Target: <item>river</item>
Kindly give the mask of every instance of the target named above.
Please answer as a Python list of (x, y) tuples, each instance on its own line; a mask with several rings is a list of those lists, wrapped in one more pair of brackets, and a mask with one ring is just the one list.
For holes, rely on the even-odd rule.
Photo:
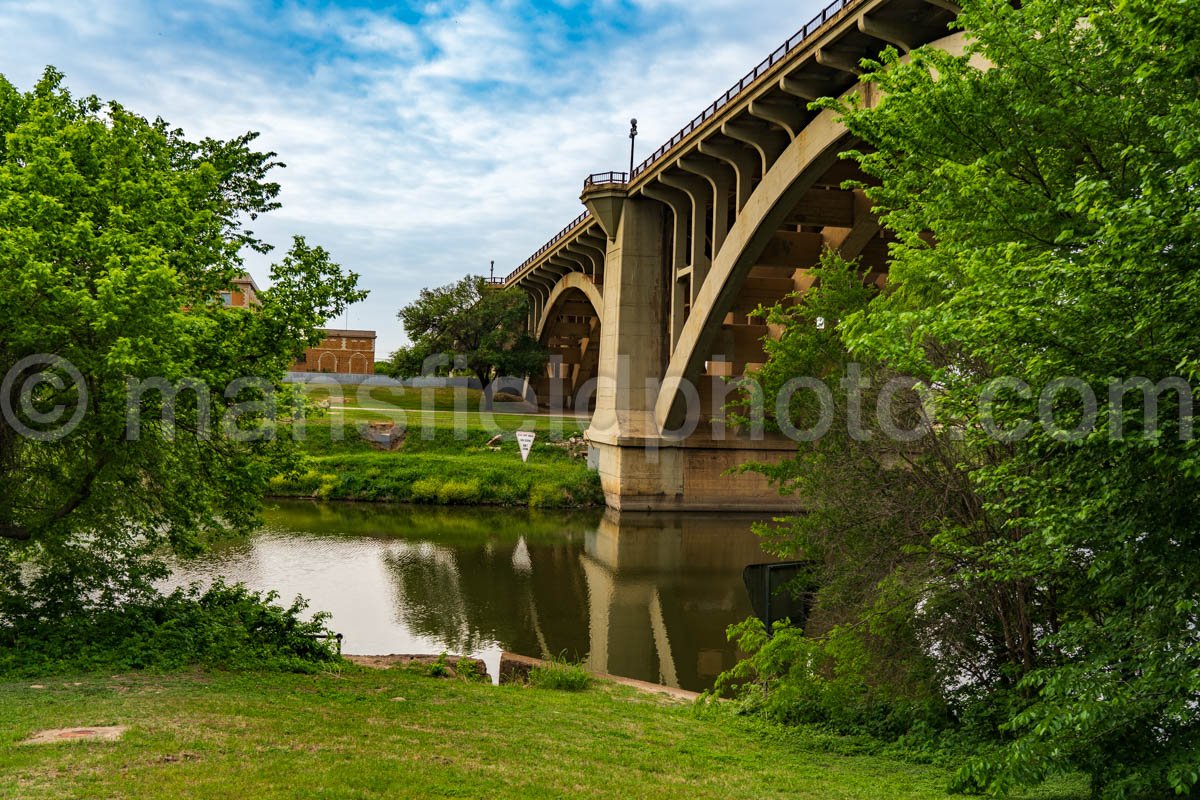
[(752, 614), (740, 573), (746, 564), (768, 561), (750, 528), (756, 517), (739, 514), (692, 513), (542, 512), (529, 510), (328, 504), (278, 501), (267, 513), (263, 529), (245, 541), (221, 545), (200, 557), (176, 563), (173, 582), (208, 581), (220, 575), (258, 590), (276, 589), (284, 602), (302, 594), (314, 609), (332, 613), (331, 629), (343, 634), (346, 654), (441, 653), (481, 657), (495, 676), (502, 650), (540, 657), (559, 655), (587, 661), (589, 669), (701, 692), (736, 661), (736, 648), (726, 640), (725, 629)]

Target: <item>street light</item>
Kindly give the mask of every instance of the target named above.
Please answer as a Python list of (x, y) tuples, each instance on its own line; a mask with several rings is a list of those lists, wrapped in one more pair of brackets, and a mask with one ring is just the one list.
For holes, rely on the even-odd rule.
[(638, 120), (635, 118), (631, 120), (631, 128), (629, 136), (631, 141), (630, 154), (630, 163), (627, 180), (631, 181), (633, 177), (634, 162), (635, 144), (638, 133)]

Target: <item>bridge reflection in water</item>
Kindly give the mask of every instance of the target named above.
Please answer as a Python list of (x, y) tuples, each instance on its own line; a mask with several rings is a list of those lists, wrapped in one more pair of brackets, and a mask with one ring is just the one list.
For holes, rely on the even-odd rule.
[(268, 513), (266, 528), (248, 542), (230, 545), (178, 566), (176, 583), (224, 575), (259, 589), (276, 588), (286, 600), (298, 592), (310, 600), (312, 608), (332, 611), (334, 628), (346, 635), (347, 653), (448, 652), (474, 654), (486, 659), (494, 675), (501, 650), (542, 657), (561, 654), (586, 660), (590, 669), (695, 690), (707, 689), (716, 675), (734, 664), (736, 649), (726, 641), (725, 628), (752, 614), (740, 573), (744, 565), (766, 560), (750, 527), (756, 517), (742, 514), (684, 513), (543, 513), (521, 510), (441, 509), (288, 503)]
[(384, 558), (396, 580), (397, 610), (408, 628), (455, 651), (482, 652), (493, 646), (528, 655), (586, 658), (590, 669), (695, 690), (708, 688), (717, 674), (733, 665), (736, 651), (726, 640), (725, 628), (752, 613), (741, 579), (741, 566), (765, 559), (750, 526), (754, 518), (743, 515), (623, 513), (610, 510), (590, 524), (576, 518), (559, 534), (505, 535), (515, 519), (478, 543), (436, 544), (390, 552)]

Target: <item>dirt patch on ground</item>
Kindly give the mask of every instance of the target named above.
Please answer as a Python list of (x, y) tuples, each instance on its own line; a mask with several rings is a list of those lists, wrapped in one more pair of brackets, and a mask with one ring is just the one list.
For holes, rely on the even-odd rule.
[[(647, 694), (664, 696), (673, 700), (692, 702), (699, 697), (699, 693), (672, 687), (597, 672), (593, 677), (632, 688)], [(501, 656), (499, 668), (499, 680), (500, 684), (513, 683), (528, 683), (529, 673), (532, 668), (546, 664), (543, 660), (504, 651)]]
[[(391, 655), (346, 655), (346, 659), (358, 665), (376, 669), (403, 668), (413, 666), (429, 668), (443, 658), (438, 655), (416, 654), (393, 654)], [(446, 655), (444, 661), (450, 677), (473, 670), (474, 675), (480, 678), (489, 678), (486, 665), (483, 661), (474, 658)], [(468, 672), (464, 677), (471, 677)]]
[(127, 730), (127, 726), (98, 726), (96, 727), (86, 727), (53, 729), (36, 732), (23, 742), (23, 744), (43, 744), (66, 741), (117, 741)]

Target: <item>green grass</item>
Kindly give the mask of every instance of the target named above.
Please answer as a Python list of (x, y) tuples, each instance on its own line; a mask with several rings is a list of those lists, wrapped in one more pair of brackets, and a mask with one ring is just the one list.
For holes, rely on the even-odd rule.
[[(597, 474), (588, 470), (583, 459), (570, 457), (557, 443), (583, 433), (588, 421), (572, 417), (478, 412), (478, 392), (468, 393), (464, 390), (431, 390), (438, 407), (430, 412), (396, 408), (390, 410), (334, 407), (327, 415), (305, 421), (302, 442), (309, 459), (300, 475), (277, 477), (269, 489), (273, 496), (451, 505), (492, 505), (558, 508), (595, 506), (604, 502)], [(402, 448), (389, 452), (378, 450), (362, 438), (358, 429), (375, 421), (393, 421), (408, 432)], [(527, 463), (521, 461), (515, 435), (516, 430), (533, 430), (539, 434)], [(407, 390), (390, 399), (420, 401), (420, 390)], [(446, 409), (465, 403), (471, 410), (460, 414)], [(373, 392), (386, 393), (394, 390), (372, 387)], [(502, 439), (494, 446), (488, 444), (497, 434)]]
[(473, 410), (478, 408), (481, 394), (479, 390), (463, 388), (417, 388), (359, 385), (341, 385), (329, 386), (321, 384), (304, 385), (306, 395), (316, 403), (331, 398), (341, 398), (346, 406), (353, 407), (416, 409), (429, 408), (447, 410), (464, 407)]
[[(863, 755), (837, 755), (798, 735), (766, 730), (723, 714), (698, 717), (687, 707), (602, 682), (583, 692), (568, 693), (431, 678), (403, 669), (380, 671), (348, 666), (343, 672), (318, 675), (207, 673), (94, 676), (45, 682), (46, 689), (32, 689), (29, 682), (0, 685), (0, 798), (231, 798), (383, 798), (464, 797), (532, 798), (578, 796), (605, 798), (673, 798), (786, 797), (819, 800), (913, 800), (943, 797), (948, 775), (940, 769)], [(111, 743), (66, 742), (32, 747), (17, 744), (37, 729), (110, 724), (130, 726), (122, 741)], [(1084, 795), (1043, 793), (1040, 797), (1066, 800)]]
[(529, 673), (529, 683), (533, 686), (538, 688), (568, 691), (582, 691), (591, 685), (592, 679), (582, 663), (569, 661), (564, 656), (549, 659), (531, 669)]

